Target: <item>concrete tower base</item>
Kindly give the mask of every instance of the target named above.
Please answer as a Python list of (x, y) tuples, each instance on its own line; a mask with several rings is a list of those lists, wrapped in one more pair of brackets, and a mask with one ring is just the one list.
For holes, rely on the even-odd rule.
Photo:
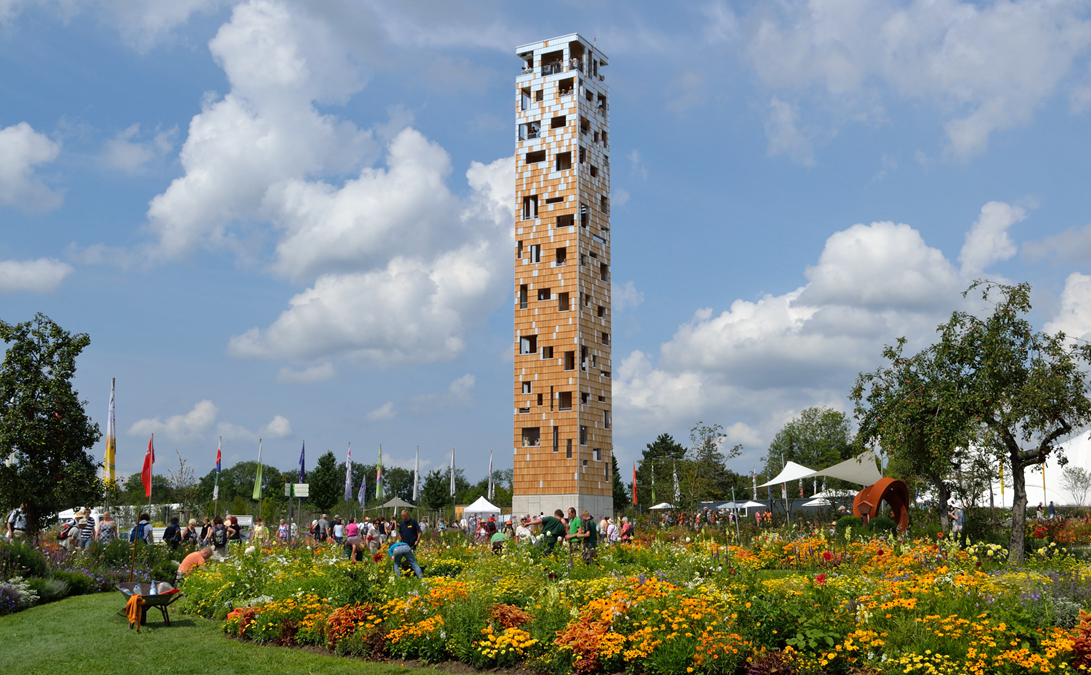
[(557, 509), (561, 509), (567, 514), (568, 508), (574, 507), (579, 515), (585, 508), (597, 520), (613, 516), (612, 496), (565, 494), (545, 494), (541, 495), (513, 495), (512, 514), (517, 518), (528, 514), (536, 518), (539, 514), (550, 515)]

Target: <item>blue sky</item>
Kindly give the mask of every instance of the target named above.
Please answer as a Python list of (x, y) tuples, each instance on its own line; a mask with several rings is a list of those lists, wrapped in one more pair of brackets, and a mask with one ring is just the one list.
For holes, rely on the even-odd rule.
[(222, 434), (227, 463), (254, 458), (260, 436), (267, 462), (292, 467), (304, 439), (312, 458), (327, 450), (371, 461), (381, 442), (386, 460), (406, 465), (419, 444), (424, 467), (444, 466), (453, 446), (470, 477), (484, 475), (491, 448), (498, 467), (510, 466), (514, 99), (517, 45), (572, 32), (593, 38), (610, 59), (613, 210), (615, 452), (625, 468), (659, 432), (685, 440), (694, 422), (719, 423), (747, 450), (731, 468), (749, 472), (782, 424), (808, 405), (848, 408), (845, 396), (857, 372), (876, 367), (882, 346), (904, 335), (919, 347), (953, 308), (970, 307), (958, 294), (976, 277), (1033, 283), (1036, 325), (1085, 338), (1091, 329), (1091, 192), (1086, 186), (1091, 150), (1091, 11), (1084, 2), (849, 1), (696, 3), (664, 10), (662, 3), (328, 2), (186, 0), (173, 2), (0, 0), (0, 318), (13, 323), (44, 312), (67, 329), (92, 335), (76, 384), (103, 430), (111, 376), (118, 379), (119, 472), (138, 471), (149, 432), (169, 466), (175, 449), (204, 473)]

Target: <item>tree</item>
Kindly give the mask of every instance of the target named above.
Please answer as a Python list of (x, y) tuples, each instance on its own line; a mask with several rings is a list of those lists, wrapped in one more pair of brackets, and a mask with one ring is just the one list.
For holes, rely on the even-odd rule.
[[(124, 504), (135, 506), (148, 505), (148, 500), (140, 473), (132, 473), (125, 481), (123, 485), (124, 491), (122, 498)], [(167, 477), (160, 474), (152, 473), (152, 500), (157, 503), (173, 503), (173, 490)]]
[(698, 421), (691, 430), (690, 436), (691, 446), (685, 458), (694, 465), (688, 472), (694, 474), (696, 479), (700, 481), (700, 488), (693, 491), (693, 499), (702, 501), (730, 498), (730, 491), (736, 480), (737, 476), (726, 468), (726, 460), (736, 458), (742, 453), (743, 445), (737, 444), (728, 450), (726, 457), (720, 449), (726, 437), (720, 424), (714, 424), (710, 426)]
[(1082, 467), (1072, 466), (1065, 466), (1062, 472), (1062, 486), (1071, 496), (1075, 505), (1083, 506), (1087, 504), (1087, 496), (1091, 489), (1091, 473)]
[(1025, 470), (1042, 465), (1052, 452), (1064, 463), (1058, 440), (1091, 423), (1091, 406), (1082, 368), (1091, 363), (1091, 345), (1067, 343), (1064, 333), (1035, 332), (1025, 316), (1031, 309), (1029, 284), (1008, 285), (976, 280), (963, 295), (980, 290), (982, 301), (992, 305), (992, 313), (982, 318), (960, 310), (938, 327), (939, 341), (913, 357), (903, 357), (904, 337), (883, 352), (889, 366), (859, 377), (852, 393), (860, 423), (860, 436), (913, 467), (934, 471), (943, 486), (941, 471), (951, 466), (957, 448), (977, 447), (1010, 467), (1014, 503), (1009, 558), (1013, 565), (1023, 562), (1027, 503)]
[(343, 498), (345, 474), (345, 465), (337, 460), (330, 450), (319, 457), (316, 467), (308, 476), (309, 490), (308, 502), (318, 511), (327, 512)]
[(631, 506), (631, 493), (627, 491), (619, 473), (616, 455), (611, 454), (612, 470), (612, 491), (613, 510), (616, 515)]
[(825, 468), (852, 456), (852, 437), (850, 424), (846, 414), (831, 408), (812, 407), (804, 410), (796, 417), (790, 421), (777, 433), (769, 447), (765, 460), (764, 472), (773, 477), (790, 461), (815, 469)]
[[(421, 503), (427, 510), (440, 510), (444, 509), (452, 504), (452, 499), (450, 495), (450, 467), (430, 471), (424, 478), (421, 490)], [(463, 469), (455, 468), (456, 499), (470, 491), (470, 485), (465, 478)]]
[(686, 449), (675, 441), (669, 434), (661, 434), (654, 442), (647, 445), (643, 452), (637, 470), (638, 504), (650, 507), (656, 503), (673, 499), (673, 471), (678, 461), (684, 461)]
[(173, 491), (175, 500), (182, 505), (182, 510), (187, 512), (192, 511), (196, 503), (195, 499), (197, 483), (194, 471), (176, 450), (179, 462), (178, 470), (168, 471), (168, 481)]
[(0, 368), (0, 457), (14, 457), (10, 465), (0, 465), (0, 493), (9, 506), (27, 503), (27, 533), (37, 533), (59, 510), (96, 503), (102, 498), (104, 487), (97, 475), (100, 464), (87, 452), (101, 437), (97, 424), (91, 422), (71, 382), (76, 370), (76, 358), (91, 342), (86, 334), (71, 335), (40, 312), (32, 321), (13, 325), (0, 320), (0, 339), (8, 345)]

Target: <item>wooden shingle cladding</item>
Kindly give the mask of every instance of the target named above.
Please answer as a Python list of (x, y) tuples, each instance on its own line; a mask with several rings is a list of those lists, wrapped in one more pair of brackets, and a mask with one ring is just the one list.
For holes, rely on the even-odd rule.
[[(612, 415), (612, 379), (611, 336), (609, 182), (607, 88), (598, 71), (607, 61), (599, 51), (576, 34), (521, 47), (519, 52), (533, 67), (517, 79), (515, 102), (517, 119), (516, 186), (516, 231), (513, 408), (514, 489), (515, 503), (528, 496), (589, 496), (592, 504), (604, 504), (612, 494), (611, 480), (612, 430), (606, 427)], [(535, 354), (520, 353), (526, 336), (536, 336)], [(562, 51), (560, 66), (552, 56), (543, 75), (542, 55), (555, 55)], [(527, 288), (524, 310), (520, 290)], [(567, 310), (561, 295), (567, 293)], [(586, 443), (580, 443), (582, 426)]]

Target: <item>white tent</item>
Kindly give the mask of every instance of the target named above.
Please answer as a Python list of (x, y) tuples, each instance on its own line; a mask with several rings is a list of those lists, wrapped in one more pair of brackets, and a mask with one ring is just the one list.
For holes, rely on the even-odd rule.
[(832, 505), (827, 499), (821, 498), (812, 498), (811, 500), (803, 504), (802, 506), (807, 507), (817, 507), (821, 506), (824, 507)]
[(484, 513), (493, 514), (500, 514), (501, 509), (492, 504), (484, 497), (479, 497), (474, 503), (468, 506), (463, 510), (463, 514), (467, 515), (472, 514), (480, 514)]
[(785, 483), (796, 480), (813, 476), (816, 472), (806, 467), (791, 461), (788, 461), (780, 473), (775, 478), (757, 487), (766, 487)]
[(676, 508), (668, 503), (664, 502), (650, 507), (650, 510), (663, 510)]
[(855, 498), (857, 492), (852, 490), (841, 490), (829, 489), (814, 494), (811, 498), (814, 499), (823, 499), (846, 498)]
[(883, 477), (877, 465), (877, 461), (873, 451), (868, 450), (858, 456), (841, 462), (823, 470), (815, 472), (813, 476), (825, 476), (839, 479), (865, 486), (874, 484)]

